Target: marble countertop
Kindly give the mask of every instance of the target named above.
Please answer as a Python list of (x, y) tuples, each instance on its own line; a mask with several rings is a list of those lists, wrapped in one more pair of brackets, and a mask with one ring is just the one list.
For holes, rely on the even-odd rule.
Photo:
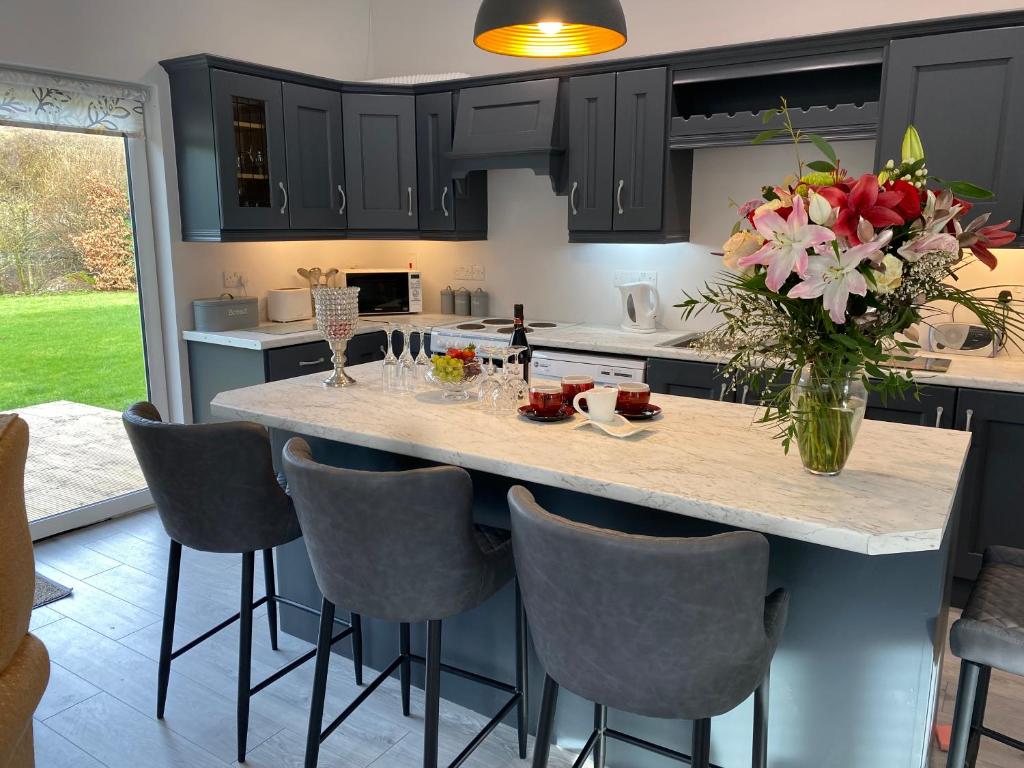
[(515, 478), (862, 554), (875, 555), (939, 549), (947, 525), (970, 439), (967, 433), (866, 420), (845, 472), (837, 478), (814, 477), (804, 471), (795, 452), (787, 456), (766, 428), (753, 423), (754, 409), (744, 405), (670, 396), (655, 396), (664, 413), (645, 433), (622, 441), (587, 427), (572, 429), (583, 417), (560, 423), (538, 424), (513, 415), (495, 416), (470, 403), (447, 403), (433, 390), (413, 396), (388, 395), (380, 390), (380, 362), (348, 369), (360, 385), (342, 390), (324, 389), (319, 374), (220, 393), (211, 404), (214, 415), (256, 421), (267, 426)]
[[(255, 350), (264, 350), (321, 341), (324, 336), (316, 329), (286, 334), (261, 333), (261, 329), (279, 328), (283, 324), (273, 323), (265, 323), (257, 328), (251, 329), (227, 331), (203, 331), (187, 330), (182, 333), (183, 338), (188, 341)], [(442, 314), (422, 314), (382, 316), (371, 319), (360, 319), (356, 335), (384, 330), (382, 322), (390, 320), (398, 324), (407, 322), (417, 326), (433, 327), (458, 322), (467, 322), (473, 318)], [(300, 322), (313, 323), (313, 320)]]

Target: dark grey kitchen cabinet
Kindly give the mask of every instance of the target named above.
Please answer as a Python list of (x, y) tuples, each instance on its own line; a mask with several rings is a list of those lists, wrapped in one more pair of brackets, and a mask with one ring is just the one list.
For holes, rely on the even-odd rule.
[(301, 229), (344, 229), (347, 225), (341, 92), (285, 82), (282, 86), (287, 166), (288, 214), (291, 227)]
[(735, 393), (728, 390), (728, 385), (721, 376), (719, 368), (713, 364), (700, 362), (651, 358), (647, 365), (647, 381), (653, 393), (708, 399), (715, 399), (730, 402), (735, 401)]
[(415, 96), (409, 95), (346, 93), (343, 97), (343, 111), (349, 228), (359, 230), (416, 230), (418, 223)]
[(287, 176), (281, 82), (274, 80), (218, 70), (210, 72), (212, 92), (213, 120), (219, 177), (221, 223), (224, 229), (287, 229), (290, 225), (287, 209)]
[(944, 428), (952, 428), (954, 423), (957, 389), (950, 387), (922, 385), (918, 389), (918, 398), (911, 394), (905, 397), (884, 399), (876, 392), (869, 393), (865, 418), (905, 424)]
[(668, 89), (666, 68), (655, 68), (617, 73), (614, 168), (615, 188), (613, 228), (617, 230), (659, 230), (662, 225), (663, 182), (665, 171), (667, 121), (666, 110)]
[(453, 94), (448, 92), (417, 95), (416, 100), (416, 151), (418, 171), (418, 212), (419, 228), (423, 231), (452, 233), (464, 238), (468, 233), (485, 234), (487, 227), (487, 178), (485, 172), (471, 172), (464, 179), (454, 180), (451, 156), (453, 141)]
[(612, 229), (613, 215), (616, 108), (616, 75), (611, 73), (570, 78), (569, 87), (570, 138), (569, 165), (569, 231), (608, 231)]
[(1024, 444), (1024, 394), (965, 389), (959, 389), (955, 428), (971, 432), (971, 446), (961, 485), (961, 516), (958, 534), (955, 574), (958, 578), (972, 580), (976, 579), (985, 547), (994, 544), (1024, 548), (1024, 515), (1021, 511), (1021, 501), (1024, 497), (1024, 474), (1021, 470), (1021, 457)]
[(879, 163), (899, 158), (902, 136), (908, 124), (914, 124), (922, 135), (930, 174), (946, 180), (968, 180), (995, 192), (994, 200), (977, 202), (969, 217), (990, 211), (992, 224), (1011, 219), (1019, 232), (1024, 204), (1024, 61), (1024, 27), (979, 30), (899, 40), (890, 43), (887, 61), (878, 149)]
[(264, 351), (265, 378), (267, 382), (277, 381), (329, 370), (333, 370), (332, 355), (329, 345), (325, 340), (308, 343), (271, 349)]

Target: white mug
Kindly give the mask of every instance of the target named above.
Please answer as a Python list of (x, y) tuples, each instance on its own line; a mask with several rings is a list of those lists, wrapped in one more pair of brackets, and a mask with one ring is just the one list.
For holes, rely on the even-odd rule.
[(573, 406), (578, 412), (583, 412), (580, 403), (581, 399), (585, 399), (587, 403), (587, 414), (591, 420), (608, 423), (614, 420), (618, 392), (617, 388), (605, 387), (597, 387), (578, 393), (573, 400)]

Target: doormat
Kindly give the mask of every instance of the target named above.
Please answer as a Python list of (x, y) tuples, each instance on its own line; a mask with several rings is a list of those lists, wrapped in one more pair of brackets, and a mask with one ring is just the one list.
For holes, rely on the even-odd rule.
[(72, 590), (37, 573), (36, 572), (35, 577), (34, 601), (33, 608), (37, 608), (54, 602), (69, 596), (72, 592)]

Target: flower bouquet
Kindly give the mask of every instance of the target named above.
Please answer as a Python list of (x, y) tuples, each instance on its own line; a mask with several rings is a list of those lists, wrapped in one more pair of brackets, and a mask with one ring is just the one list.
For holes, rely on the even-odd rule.
[[(906, 130), (900, 162), (891, 159), (879, 173), (852, 178), (842, 167), (834, 148), (821, 137), (794, 128), (785, 100), (766, 115), (766, 122), (781, 121), (781, 127), (766, 130), (753, 141), (758, 144), (787, 132), (796, 147), (797, 174), (779, 184), (764, 187), (762, 197), (739, 206), (739, 220), (723, 249), (726, 272), (721, 281), (678, 304), (686, 320), (708, 310), (716, 311), (724, 322), (706, 334), (698, 345), (704, 352), (730, 356), (723, 372), (734, 388), (741, 382), (760, 394), (764, 409), (758, 421), (774, 426), (787, 452), (795, 438), (805, 467), (814, 474), (838, 474), (845, 465), (864, 414), (868, 391), (880, 392), (884, 398), (902, 396), (916, 385), (908, 372), (886, 367), (895, 356), (904, 358), (916, 348), (914, 327), (939, 310), (933, 303), (946, 302), (968, 309), (986, 329), (1019, 337), (1022, 317), (1007, 294), (993, 298), (956, 286), (957, 273), (976, 259), (993, 269), (997, 259), (990, 249), (1015, 240), (1008, 221), (989, 225), (989, 213), (968, 220), (973, 200), (989, 198), (992, 194), (970, 183), (930, 178), (921, 138), (912, 126)], [(799, 152), (811, 145), (824, 157), (804, 163)]]

